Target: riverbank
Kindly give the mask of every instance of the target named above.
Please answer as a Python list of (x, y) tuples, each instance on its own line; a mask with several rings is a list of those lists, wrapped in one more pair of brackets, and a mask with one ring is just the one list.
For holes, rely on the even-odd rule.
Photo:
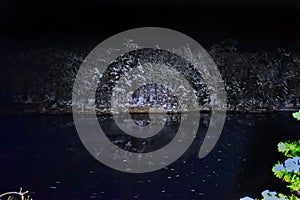
[[(72, 107), (67, 108), (63, 108), (47, 109), (43, 107), (39, 104), (11, 104), (7, 105), (0, 105), (0, 114), (6, 114), (10, 115), (15, 114), (44, 114), (55, 115), (72, 114)], [(265, 109), (261, 108), (257, 109), (226, 109), (226, 112), (231, 113), (239, 112), (244, 113), (259, 113), (282, 112), (292, 112), (299, 111), (300, 107), (287, 107), (285, 108), (279, 108)], [(141, 107), (137, 108), (130, 108), (129, 112), (132, 114), (141, 114), (156, 113), (158, 114), (166, 112), (164, 109), (152, 108), (150, 109), (146, 107)], [(202, 108), (198, 110), (193, 109), (175, 110), (167, 110), (167, 112), (171, 114), (190, 112), (198, 112), (196, 111), (204, 112), (210, 112), (210, 109), (206, 108)], [(116, 115), (124, 113), (124, 110), (96, 110), (97, 115)], [(88, 109), (83, 110), (77, 110), (76, 112), (83, 114), (90, 114), (95, 113)]]

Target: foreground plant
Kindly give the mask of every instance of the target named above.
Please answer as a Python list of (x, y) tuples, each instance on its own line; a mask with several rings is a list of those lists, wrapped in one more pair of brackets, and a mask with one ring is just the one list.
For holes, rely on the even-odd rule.
[(25, 196), (27, 194), (28, 194), (29, 191), (24, 191), (23, 193), (22, 189), (21, 187), (19, 192), (12, 191), (14, 192), (8, 192), (1, 194), (0, 195), (0, 200), (15, 200), (16, 198), (16, 196), (21, 198), (21, 200), (32, 200), (32, 199), (29, 195)]
[[(283, 162), (285, 163), (278, 162), (272, 169), (276, 177), (284, 181), (288, 184), (287, 187), (292, 191), (290, 196), (279, 193), (273, 191), (265, 190), (262, 194), (263, 197), (262, 200), (300, 200), (300, 141), (295, 141), (293, 142), (280, 142), (278, 145), (278, 151), (284, 154), (288, 159)], [(300, 121), (300, 111), (293, 113), (293, 117)], [(239, 199), (241, 200), (255, 200), (249, 196)]]
[(297, 112), (293, 113), (293, 117), (299, 121), (300, 119), (300, 110)]
[[(291, 196), (287, 196), (283, 194), (279, 193), (278, 193), (274, 191), (273, 191), (266, 190), (262, 192), (262, 194), (263, 198), (261, 200), (298, 200), (298, 198), (297, 197), (293, 195)], [(247, 196), (247, 197), (242, 198), (239, 200), (255, 200), (252, 198)], [(254, 199), (256, 200), (260, 200), (259, 199)]]

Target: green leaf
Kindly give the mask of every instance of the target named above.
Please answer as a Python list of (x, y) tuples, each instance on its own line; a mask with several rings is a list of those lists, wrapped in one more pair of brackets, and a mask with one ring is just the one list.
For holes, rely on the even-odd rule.
[(294, 118), (298, 120), (299, 122), (300, 118), (300, 109), (299, 111), (292, 114)]

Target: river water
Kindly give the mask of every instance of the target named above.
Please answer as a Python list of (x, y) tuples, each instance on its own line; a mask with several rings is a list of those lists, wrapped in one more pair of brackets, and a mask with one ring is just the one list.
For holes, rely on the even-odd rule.
[[(300, 139), (300, 123), (293, 119), (290, 112), (276, 112), (278, 113), (257, 114), (233, 113), (227, 114), (225, 125), (221, 136), (217, 144), (210, 154), (202, 160), (197, 157), (201, 142), (201, 139), (207, 128), (210, 116), (204, 114), (201, 119), (197, 137), (186, 153), (169, 166), (157, 171), (143, 174), (133, 174), (116, 171), (100, 163), (87, 151), (81, 142), (75, 128), (72, 115), (18, 115), (0, 116), (0, 129), (1, 133), (0, 148), (0, 193), (8, 191), (17, 190), (21, 187), (29, 191), (34, 200), (62, 199), (67, 200), (110, 199), (167, 199), (190, 200), (194, 199), (215, 200), (233, 200), (248, 195), (254, 197), (260, 197), (260, 193), (266, 189), (287, 192), (284, 183), (275, 178), (271, 170), (272, 166), (284, 158), (277, 150), (277, 142), (282, 141)], [(111, 117), (105, 116), (99, 119), (101, 126), (109, 126), (108, 131), (115, 128)], [(177, 125), (171, 122), (167, 125), (165, 133), (172, 135)], [(147, 123), (141, 119), (138, 123)]]

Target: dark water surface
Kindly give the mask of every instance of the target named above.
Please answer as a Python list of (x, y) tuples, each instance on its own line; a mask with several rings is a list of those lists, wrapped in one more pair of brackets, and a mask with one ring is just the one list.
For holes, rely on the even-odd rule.
[[(198, 136), (186, 153), (174, 163), (167, 167), (158, 171), (142, 174), (129, 174), (113, 170), (97, 161), (83, 146), (75, 129), (71, 115), (34, 115), (0, 116), (0, 123), (1, 138), (0, 143), (0, 193), (13, 190), (17, 190), (21, 187), (32, 192), (31, 196), (36, 200), (61, 199), (67, 200), (110, 199), (154, 199), (190, 200), (194, 199), (215, 200), (232, 200), (248, 195), (255, 197), (260, 197), (260, 193), (266, 189), (286, 192), (284, 183), (274, 177), (271, 171), (273, 165), (284, 158), (277, 150), (277, 142), (282, 141), (300, 139), (300, 123), (293, 119), (290, 112), (281, 112), (268, 114), (247, 114), (243, 113), (227, 115), (225, 126), (219, 141), (211, 153), (203, 159), (197, 158), (202, 136), (205, 134), (208, 122), (207, 115), (202, 118)], [(111, 125), (109, 117), (102, 117), (103, 125)], [(170, 135), (176, 125), (169, 125)]]

